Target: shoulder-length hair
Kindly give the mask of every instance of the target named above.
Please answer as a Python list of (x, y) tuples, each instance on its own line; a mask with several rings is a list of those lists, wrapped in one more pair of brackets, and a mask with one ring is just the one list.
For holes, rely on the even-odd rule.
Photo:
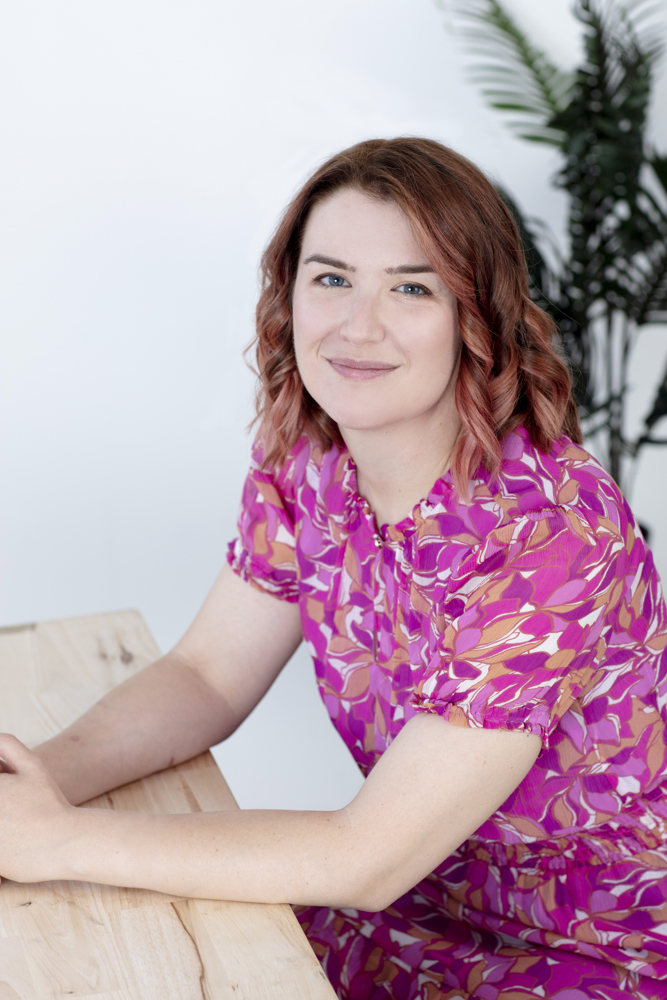
[(258, 375), (257, 407), (266, 465), (280, 466), (303, 433), (325, 450), (342, 442), (337, 425), (307, 392), (297, 368), (293, 341), (291, 299), (305, 225), (313, 206), (339, 189), (351, 186), (379, 199), (394, 201), (408, 218), (431, 267), (457, 298), (462, 345), (455, 400), (462, 425), (450, 462), (455, 482), (463, 493), (481, 463), (494, 475), (500, 467), (502, 437), (522, 423), (536, 446), (545, 452), (562, 433), (580, 443), (582, 439), (568, 368), (557, 352), (557, 329), (551, 318), (530, 299), (524, 254), (514, 220), (493, 186), (469, 160), (433, 140), (404, 137), (364, 141), (333, 156), (310, 177), (288, 206), (261, 260), (261, 292), (256, 311), (256, 352)]

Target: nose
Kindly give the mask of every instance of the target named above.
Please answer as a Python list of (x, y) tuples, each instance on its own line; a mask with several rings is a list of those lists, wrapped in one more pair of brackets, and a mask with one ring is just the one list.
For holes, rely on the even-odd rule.
[(340, 334), (343, 339), (355, 344), (372, 343), (380, 342), (385, 336), (384, 326), (380, 314), (380, 304), (377, 296), (369, 292), (360, 292), (349, 299), (349, 310), (340, 329)]

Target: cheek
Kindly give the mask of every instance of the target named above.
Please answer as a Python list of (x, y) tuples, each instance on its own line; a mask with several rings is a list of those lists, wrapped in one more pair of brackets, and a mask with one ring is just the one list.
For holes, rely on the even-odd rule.
[(293, 344), (297, 364), (303, 383), (311, 394), (315, 397), (318, 375), (318, 351), (322, 340), (321, 323), (318, 310), (302, 297), (295, 296), (293, 301), (292, 312)]
[(422, 378), (432, 382), (448, 381), (458, 368), (461, 341), (457, 323), (448, 323), (444, 325), (440, 322), (423, 331), (424, 335), (420, 342), (411, 344), (409, 350), (412, 366), (420, 371)]
[(317, 343), (321, 336), (322, 321), (321, 312), (313, 303), (303, 296), (295, 295), (293, 300), (292, 311), (293, 333), (296, 356), (302, 355), (310, 348)]
[(292, 301), (293, 328), (296, 336), (304, 343), (313, 342), (338, 329), (345, 319), (347, 307), (346, 297), (338, 294), (336, 289), (315, 288), (308, 284), (301, 285), (297, 282), (295, 286)]

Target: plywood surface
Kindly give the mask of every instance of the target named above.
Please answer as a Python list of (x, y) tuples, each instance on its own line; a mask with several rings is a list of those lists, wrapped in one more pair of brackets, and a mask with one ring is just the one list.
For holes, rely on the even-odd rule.
[[(0, 887), (0, 1000), (53, 1000), (66, 997), (93, 1000), (265, 1000), (332, 1000), (334, 993), (289, 906), (282, 906), (185, 899), (154, 892), (73, 882), (54, 882), (25, 885), (4, 881)], [(0, 731), (12, 732), (31, 747), (59, 732), (113, 686), (160, 655), (139, 612), (129, 611), (0, 629)], [(209, 752), (195, 759), (92, 800), (91, 806), (161, 813), (204, 811), (236, 808), (235, 800)]]

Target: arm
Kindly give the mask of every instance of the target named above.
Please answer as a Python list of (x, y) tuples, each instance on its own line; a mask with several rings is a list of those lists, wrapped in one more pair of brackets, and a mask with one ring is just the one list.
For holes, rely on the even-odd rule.
[(78, 804), (121, 785), (191, 758), (229, 736), (256, 706), (301, 641), (298, 607), (255, 590), (225, 566), (190, 629), (171, 652), (113, 689), (71, 726), (35, 750), (69, 801)]
[(17, 773), (0, 776), (0, 871), (9, 877), (25, 881), (61, 878), (149, 888), (180, 895), (231, 900), (349, 906), (365, 910), (383, 909), (425, 876), (477, 829), (507, 798), (531, 768), (542, 744), (537, 736), (499, 730), (465, 729), (451, 724), (432, 714), (413, 717), (382, 757), (353, 802), (336, 812), (239, 811), (161, 817), (72, 807), (58, 797), (39, 761), (11, 737), (0, 737), (0, 751)]

